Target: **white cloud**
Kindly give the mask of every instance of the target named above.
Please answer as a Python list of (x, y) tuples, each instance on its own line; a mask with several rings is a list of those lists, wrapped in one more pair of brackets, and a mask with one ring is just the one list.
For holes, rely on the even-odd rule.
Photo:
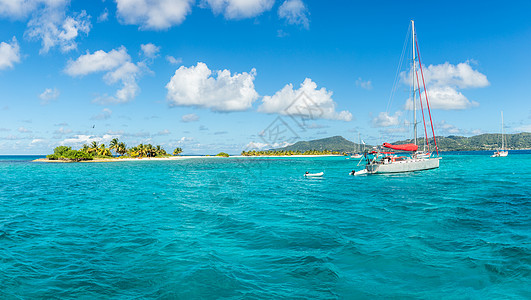
[(426, 84), (432, 86), (444, 87), (449, 86), (463, 89), (464, 88), (479, 88), (488, 86), (490, 84), (485, 75), (475, 70), (473, 70), (468, 61), (454, 65), (447, 63), (436, 65), (430, 65), (426, 68), (423, 69)]
[[(473, 88), (481, 88), (491, 85), (485, 75), (476, 70), (472, 69), (469, 61), (455, 65), (447, 63), (436, 65), (431, 65), (423, 69), (424, 71), (425, 82), (427, 87), (430, 108), (448, 110), (461, 110), (471, 108), (479, 105), (479, 103), (470, 100), (458, 90), (460, 89)], [(401, 80), (404, 84), (408, 84), (411, 80), (411, 71), (407, 74), (403, 71)], [(406, 109), (412, 110), (412, 103), (410, 98), (406, 102)], [(422, 85), (421, 75), (419, 71), (419, 81)], [(426, 96), (422, 93), (422, 99)]]
[(259, 142), (250, 141), (244, 148), (245, 151), (256, 150), (261, 150), (275, 148), (282, 148), (294, 144), (292, 143), (286, 142), (270, 144)]
[(91, 28), (90, 18), (85, 11), (71, 15), (73, 16), (65, 16), (66, 12), (66, 7), (69, 1), (55, 1), (49, 0), (43, 9), (38, 10), (34, 13), (27, 26), (28, 28), (25, 33), (25, 36), (30, 39), (40, 39), (42, 44), (40, 53), (45, 55), (52, 47), (59, 46), (62, 52), (67, 52), (77, 48), (77, 44), (75, 40), (81, 33), (88, 34)]
[(153, 59), (157, 57), (159, 52), (160, 52), (160, 47), (156, 46), (153, 44), (151, 43), (147, 43), (149, 44), (143, 44), (141, 45), (141, 49), (144, 55), (145, 56), (149, 58)]
[(42, 101), (41, 102), (42, 104), (46, 104), (50, 101), (56, 99), (60, 94), (59, 90), (55, 88), (46, 88), (43, 93), (40, 94), (39, 97)]
[(368, 90), (372, 90), (372, 84), (371, 80), (364, 81), (360, 76), (356, 81), (356, 86)]
[(178, 65), (182, 63), (182, 58), (176, 58), (172, 56), (167, 55), (166, 58), (167, 61), (171, 64)]
[(46, 141), (42, 139), (34, 139), (30, 142), (30, 146), (34, 146), (40, 144), (44, 144)]
[(275, 1), (273, 0), (202, 0), (202, 7), (209, 6), (215, 14), (223, 14), (226, 19), (240, 19), (256, 17), (266, 11), (269, 11), (272, 7)]
[(520, 126), (514, 129), (517, 131), (522, 132), (531, 132), (531, 124), (527, 124), (525, 125)]
[(110, 118), (112, 114), (112, 111), (110, 109), (106, 108), (104, 108), (101, 113), (92, 117), (91, 116), (91, 120), (106, 120)]
[(123, 46), (117, 50), (115, 49), (108, 52), (101, 50), (97, 51), (92, 54), (88, 52), (74, 61), (70, 60), (65, 68), (65, 72), (72, 76), (81, 76), (97, 72), (107, 72), (103, 78), (107, 84), (114, 84), (120, 80), (122, 84), (122, 88), (118, 90), (114, 96), (109, 96), (105, 95), (97, 98), (93, 101), (101, 103), (123, 103), (131, 101), (135, 97), (139, 90), (137, 83), (137, 78), (141, 72), (140, 66), (145, 66), (142, 64), (135, 64), (131, 62), (131, 58), (127, 53), (127, 51)]
[(20, 62), (20, 48), (17, 40), (14, 36), (11, 41), (11, 43), (0, 42), (0, 70), (9, 68), (13, 68), (14, 64)]
[(67, 134), (72, 133), (72, 130), (70, 129), (65, 129), (64, 127), (60, 127), (59, 129), (54, 131), (54, 134), (59, 135), (63, 135)]
[(199, 120), (199, 116), (196, 116), (198, 115), (191, 113), (193, 114), (187, 114), (182, 116), (181, 121), (186, 123), (191, 122), (197, 121)]
[(18, 132), (23, 133), (31, 133), (32, 131), (24, 127), (19, 127), (18, 130)]
[(194, 141), (194, 138), (190, 137), (183, 137), (176, 143), (179, 145), (186, 144)]
[(258, 109), (259, 112), (270, 113), (276, 113), (284, 115), (300, 116), (311, 119), (326, 119), (348, 121), (352, 121), (352, 114), (348, 111), (336, 112), (336, 104), (332, 98), (332, 92), (325, 89), (326, 88), (317, 89), (317, 84), (313, 82), (310, 78), (306, 78), (297, 90), (294, 89), (292, 84), (287, 84), (284, 88), (277, 92), (272, 96), (263, 96), (262, 103)]
[(77, 48), (76, 38), (82, 33), (88, 34), (91, 27), (90, 18), (85, 11), (67, 16), (67, 9), (71, 0), (25, 0), (21, 1), (9, 0), (2, 0), (0, 3), (0, 14), (7, 17), (22, 20), (27, 18), (31, 15), (25, 34), (26, 38), (40, 40), (42, 43), (41, 54), (46, 53), (52, 48), (56, 46), (60, 47), (61, 51), (66, 52)]
[(140, 29), (147, 29), (160, 30), (167, 29), (174, 25), (177, 25), (183, 22), (187, 14), (191, 12), (191, 6), (194, 2), (194, 0), (116, 0), (117, 4), (117, 13), (120, 20), (125, 24), (140, 25)]
[(126, 47), (122, 47), (117, 50), (111, 50), (109, 53), (102, 50), (96, 51), (91, 55), (87, 50), (87, 54), (81, 56), (75, 61), (70, 60), (65, 70), (67, 74), (72, 76), (85, 75), (96, 72), (107, 71), (118, 67), (126, 62), (131, 60), (131, 58), (127, 53)]
[[(468, 100), (462, 93), (453, 88), (448, 86), (442, 87), (434, 87), (428, 88), (428, 95), (429, 99), (430, 109), (453, 110), (461, 110), (473, 107), (480, 106), (477, 102)], [(405, 108), (408, 110), (413, 110), (413, 103), (410, 97), (406, 102)], [(424, 94), (422, 94), (424, 103), (424, 98)], [(417, 109), (421, 109), (418, 106)]]
[(308, 12), (307, 8), (301, 0), (287, 0), (279, 7), (278, 12), (279, 18), (284, 19), (290, 24), (300, 25), (307, 29), (309, 28)]
[(157, 135), (161, 136), (166, 135), (172, 134), (171, 133), (168, 129), (164, 129), (164, 130), (158, 132)]
[(106, 7), (103, 12), (98, 16), (97, 21), (100, 22), (104, 22), (108, 20), (108, 10)]
[(83, 144), (87, 144), (93, 141), (95, 141), (99, 143), (106, 143), (110, 142), (113, 138), (117, 138), (121, 136), (120, 135), (110, 134), (104, 134), (103, 136), (99, 137), (100, 136), (88, 135), (76, 135), (72, 138), (69, 138), (65, 139), (58, 144), (62, 145), (71, 146), (71, 147), (76, 148), (80, 147)]
[(213, 111), (226, 112), (247, 110), (258, 97), (258, 93), (255, 91), (253, 82), (257, 71), (253, 68), (250, 73), (244, 72), (231, 74), (230, 70), (221, 70), (216, 72), (216, 76), (212, 76), (212, 71), (203, 62), (198, 62), (196, 66), (187, 67), (183, 66), (176, 70), (174, 75), (166, 86), (168, 91), (167, 96), (170, 105), (181, 106), (191, 106), (209, 108)]
[(374, 127), (386, 127), (395, 126), (400, 124), (400, 122), (399, 118), (400, 118), (402, 114), (399, 110), (399, 112), (397, 112), (393, 115), (391, 115), (386, 112), (380, 112), (378, 116), (372, 119), (372, 123)]

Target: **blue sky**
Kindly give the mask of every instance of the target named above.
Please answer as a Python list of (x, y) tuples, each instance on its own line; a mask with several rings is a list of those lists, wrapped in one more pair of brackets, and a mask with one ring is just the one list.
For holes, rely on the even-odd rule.
[[(411, 137), (411, 129), (405, 125), (412, 112), (407, 109), (408, 87), (401, 72), (394, 97), (390, 98), (410, 20), (415, 22), (437, 135), (469, 135), (500, 132), (500, 110), (504, 111), (506, 132), (531, 132), (531, 97), (528, 89), (531, 78), (531, 1), (494, 2), (434, 1), (381, 1), (376, 4), (357, 1), (261, 0), (123, 0), (109, 1), (27, 0), (22, 1), (0, 0), (0, 154), (47, 154), (60, 144), (76, 147), (93, 140), (106, 143), (115, 136), (130, 146), (140, 143), (160, 144), (168, 150), (181, 146), (186, 154), (210, 154), (223, 151), (235, 154), (248, 149), (282, 145), (293, 142), (338, 135), (357, 141), (359, 132), (367, 143), (373, 144)], [(407, 72), (408, 61), (399, 71)]]

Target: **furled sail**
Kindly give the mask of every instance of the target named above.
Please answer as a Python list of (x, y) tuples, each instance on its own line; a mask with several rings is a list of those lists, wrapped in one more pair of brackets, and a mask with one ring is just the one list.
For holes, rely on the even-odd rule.
[(383, 145), (384, 147), (396, 150), (409, 151), (417, 151), (418, 147), (418, 146), (414, 144), (410, 144), (394, 145), (388, 143), (384, 143)]

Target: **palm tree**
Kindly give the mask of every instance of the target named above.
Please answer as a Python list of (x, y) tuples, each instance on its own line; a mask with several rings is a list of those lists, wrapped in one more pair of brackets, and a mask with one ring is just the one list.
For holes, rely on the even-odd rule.
[(183, 152), (182, 148), (178, 147), (174, 149), (173, 154), (174, 156), (178, 155)]
[(99, 147), (98, 142), (94, 141), (92, 141), (87, 151), (90, 153), (94, 153), (97, 154), (98, 150)]
[(87, 144), (83, 144), (82, 148), (79, 150), (86, 153), (89, 153), (89, 150), (90, 148)]
[(111, 152), (110, 151), (110, 150), (105, 147), (105, 144), (101, 144), (99, 148), (97, 150), (97, 154), (103, 156), (112, 156)]
[(127, 148), (125, 144), (126, 143), (120, 142), (117, 146), (115, 152), (116, 150), (116, 153), (122, 156), (126, 153), (127, 153)]
[(117, 147), (118, 149), (119, 142), (118, 138), (113, 138), (110, 142), (109, 150), (115, 150), (116, 154), (117, 152)]

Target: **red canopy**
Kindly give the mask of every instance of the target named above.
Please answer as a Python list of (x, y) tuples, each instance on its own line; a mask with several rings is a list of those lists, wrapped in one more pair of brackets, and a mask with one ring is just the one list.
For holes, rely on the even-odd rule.
[(410, 151), (417, 151), (418, 147), (418, 146), (414, 144), (410, 144), (394, 145), (388, 143), (384, 143), (383, 146), (387, 148), (390, 148), (395, 150)]

